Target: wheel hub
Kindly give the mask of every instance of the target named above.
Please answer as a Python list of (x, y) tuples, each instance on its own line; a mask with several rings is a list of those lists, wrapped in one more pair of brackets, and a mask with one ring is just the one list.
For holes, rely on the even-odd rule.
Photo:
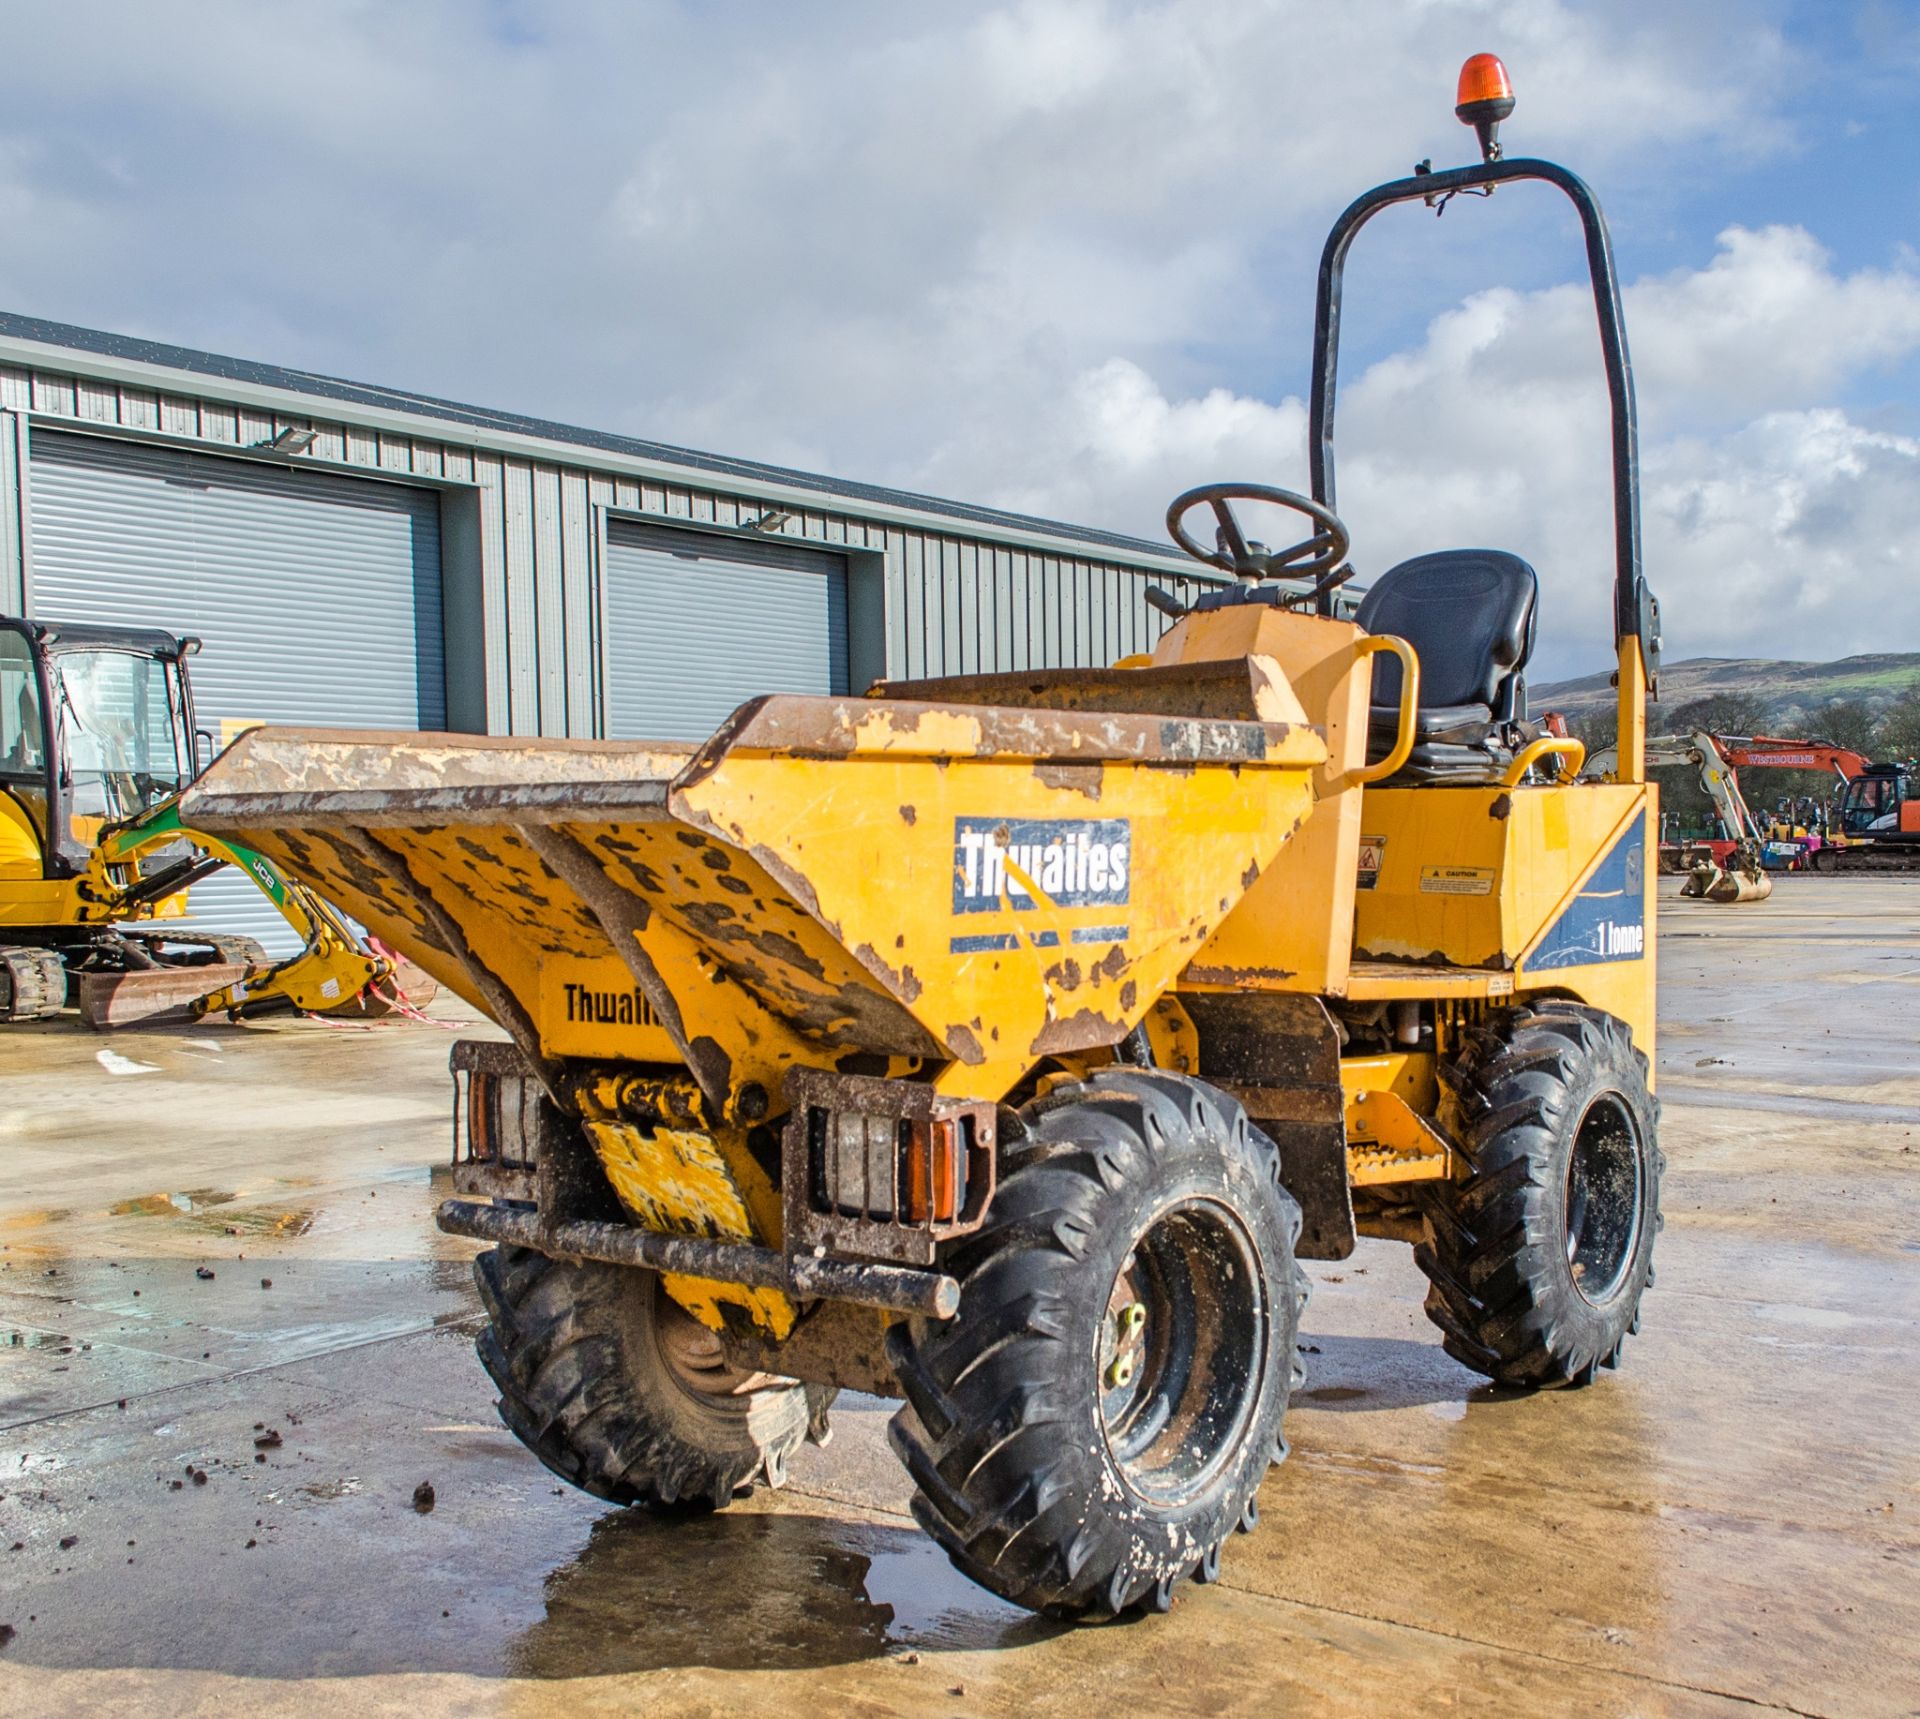
[(1201, 1488), (1237, 1447), (1245, 1421), (1259, 1400), (1265, 1369), (1269, 1313), (1260, 1289), (1253, 1246), (1240, 1220), (1223, 1205), (1196, 1200), (1171, 1208), (1149, 1224), (1115, 1279), (1101, 1326), (1096, 1353), (1102, 1426), (1111, 1455), (1129, 1487), (1150, 1501), (1174, 1502)]
[(1567, 1261), (1575, 1288), (1584, 1299), (1597, 1306), (1613, 1298), (1623, 1286), (1637, 1251), (1645, 1197), (1641, 1146), (1631, 1115), (1619, 1097), (1607, 1092), (1594, 1099), (1582, 1118), (1568, 1159), (1565, 1230)]
[(657, 1289), (655, 1326), (659, 1349), (678, 1385), (698, 1398), (744, 1397), (755, 1391), (783, 1381), (770, 1374), (741, 1369), (727, 1359), (719, 1335), (693, 1317), (663, 1289)]

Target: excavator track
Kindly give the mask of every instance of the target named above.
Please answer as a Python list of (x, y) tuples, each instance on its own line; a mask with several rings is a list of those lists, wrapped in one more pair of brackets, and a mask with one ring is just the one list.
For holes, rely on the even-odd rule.
[(1834, 875), (1920, 871), (1920, 843), (1876, 844), (1842, 848), (1822, 848), (1813, 857), (1813, 869), (1821, 874)]
[(160, 967), (188, 967), (210, 965), (257, 967), (270, 965), (270, 957), (262, 944), (251, 936), (228, 934), (125, 932), (124, 937), (143, 946)]
[(0, 948), (0, 1021), (13, 1022), (56, 1017), (64, 1009), (67, 995), (67, 976), (64, 963), (57, 951), (31, 947), (12, 946)]

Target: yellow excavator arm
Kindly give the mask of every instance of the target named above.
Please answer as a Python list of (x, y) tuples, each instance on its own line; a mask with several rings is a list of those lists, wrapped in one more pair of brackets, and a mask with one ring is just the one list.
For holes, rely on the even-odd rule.
[[(188, 1007), (197, 1016), (224, 1014), (232, 1019), (287, 1008), (314, 1013), (334, 1013), (373, 987), (393, 981), (394, 961), (370, 947), (357, 930), (319, 895), (283, 874), (266, 856), (253, 849), (182, 823), (176, 794), (138, 816), (103, 828), (91, 854), (81, 893), (108, 917), (132, 917), (160, 895), (172, 894), (225, 863), (250, 878), (301, 940), (296, 954), (196, 999)], [(140, 864), (142, 858), (184, 842), (194, 850), (192, 858), (149, 874)]]

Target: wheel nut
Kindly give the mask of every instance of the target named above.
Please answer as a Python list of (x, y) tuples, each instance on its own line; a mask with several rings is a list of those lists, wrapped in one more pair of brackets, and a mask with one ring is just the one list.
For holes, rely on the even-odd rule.
[(1142, 1330), (1146, 1321), (1146, 1310), (1141, 1302), (1133, 1302), (1128, 1304), (1119, 1311), (1118, 1318), (1119, 1334), (1122, 1340), (1134, 1337)]
[(1135, 1358), (1131, 1355), (1125, 1355), (1116, 1359), (1109, 1367), (1106, 1374), (1106, 1384), (1108, 1388), (1123, 1388), (1131, 1382), (1135, 1372)]

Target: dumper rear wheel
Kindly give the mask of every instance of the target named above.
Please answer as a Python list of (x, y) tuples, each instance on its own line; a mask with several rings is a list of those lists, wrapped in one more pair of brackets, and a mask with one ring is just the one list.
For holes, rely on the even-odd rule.
[(481, 1360), (500, 1392), (499, 1411), (506, 1424), (554, 1474), (608, 1502), (668, 1510), (725, 1506), (742, 1488), (784, 1482), (787, 1459), (807, 1434), (811, 1387), (733, 1367), (714, 1336), (668, 1297), (657, 1274), (640, 1268), (558, 1261), (531, 1250), (501, 1246), (475, 1260), (476, 1279), (490, 1322), (477, 1344)]
[(1639, 1303), (1652, 1278), (1663, 1157), (1657, 1145), (1657, 1106), (1647, 1086), (1646, 1064), (1625, 1023), (1600, 1011), (1557, 1000), (1517, 1010), (1469, 1037), (1446, 1071), (1459, 1141), (1471, 1167), (1467, 1179), (1435, 1190), (1426, 1206), (1428, 1237), (1415, 1254), (1430, 1283), (1426, 1308), (1454, 1359), (1498, 1382), (1525, 1387), (1588, 1385), (1601, 1367), (1617, 1367), (1624, 1338), (1639, 1329)]
[(888, 1352), (908, 1402), (892, 1422), (891, 1439), (917, 1486), (914, 1515), (963, 1573), (1014, 1603), (1061, 1616), (1167, 1606), (1181, 1577), (1216, 1577), (1223, 1541), (1258, 1518), (1252, 1499), (1269, 1466), (1286, 1454), (1279, 1426), (1294, 1377), (1297, 1320), (1307, 1287), (1293, 1259), (1301, 1212), (1280, 1182), (1278, 1151), (1229, 1096), (1195, 1081), (1152, 1069), (1125, 1069), (1057, 1090), (1022, 1113), (1026, 1135), (1009, 1146), (1001, 1182), (983, 1229), (942, 1258), (962, 1282), (961, 1312), (951, 1321), (916, 1319), (889, 1332)]

